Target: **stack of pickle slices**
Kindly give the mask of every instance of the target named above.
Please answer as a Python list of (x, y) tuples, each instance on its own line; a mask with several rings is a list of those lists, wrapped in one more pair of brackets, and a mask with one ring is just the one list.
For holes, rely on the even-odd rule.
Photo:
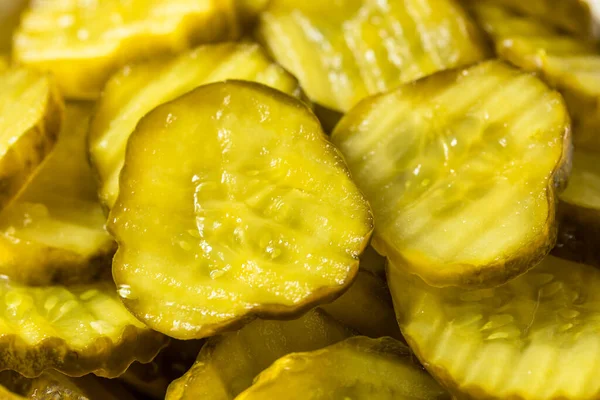
[(127, 0), (4, 0), (0, 6), (0, 399), (116, 400), (155, 399), (180, 400), (450, 400), (594, 400), (600, 397), (600, 165), (600, 7), (593, 0)]

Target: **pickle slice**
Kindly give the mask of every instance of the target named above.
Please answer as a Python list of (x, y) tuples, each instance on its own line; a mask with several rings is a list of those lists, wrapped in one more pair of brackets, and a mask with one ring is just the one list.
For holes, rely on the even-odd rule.
[(172, 100), (201, 85), (228, 79), (250, 80), (262, 83), (287, 93), (299, 95), (300, 91), (297, 81), (279, 66), (268, 59), (264, 52), (258, 45), (249, 43), (226, 43), (222, 44), (202, 46), (171, 60), (161, 60), (148, 63), (129, 66), (114, 75), (107, 84), (96, 111), (96, 115), (90, 127), (90, 152), (92, 161), (100, 180), (100, 198), (108, 208), (112, 208), (116, 200), (119, 189), (119, 175), (123, 165), (127, 140), (141, 118), (156, 106)]
[(120, 287), (125, 305), (139, 318), (158, 331), (179, 339), (203, 338), (240, 324), (254, 317), (289, 318), (317, 304), (330, 301), (341, 294), (351, 283), (358, 269), (358, 257), (369, 242), (372, 224), (369, 206), (350, 178), (342, 157), (327, 140), (316, 118), (302, 102), (273, 89), (252, 82), (231, 81), (202, 86), (170, 103), (158, 107), (143, 118), (129, 140), (124, 168), (121, 174), (119, 199), (110, 214), (109, 227), (120, 245), (113, 262), (113, 276)]
[(548, 22), (560, 28), (584, 37), (594, 37), (598, 38), (600, 35), (600, 3), (596, 0), (528, 0), (524, 1), (518, 0), (466, 0), (476, 4), (484, 4), (499, 5), (542, 21), (546, 24)]
[(569, 117), (561, 96), (552, 91), (534, 76), (518, 71), (499, 61), (489, 61), (464, 70), (448, 71), (402, 87), (396, 91), (366, 100), (347, 114), (334, 131), (332, 138), (344, 154), (354, 178), (373, 207), (376, 228), (373, 245), (378, 251), (434, 286), (492, 286), (502, 283), (532, 267), (548, 253), (556, 242), (555, 205), (557, 189), (562, 188), (570, 165), (567, 161), (570, 154)]
[(63, 101), (53, 81), (49, 76), (24, 68), (12, 68), (0, 73), (0, 146), (0, 209), (4, 208), (19, 192), (28, 181), (41, 163), (54, 147), (61, 125), (63, 109)]
[(55, 371), (49, 371), (45, 372), (36, 378), (26, 378), (13, 371), (4, 371), (0, 373), (0, 384), (2, 384), (7, 392), (7, 397), (1, 397), (4, 394), (0, 392), (0, 398), (4, 400), (20, 399), (45, 400), (135, 400), (135, 397), (128, 392), (119, 384), (113, 380), (98, 378), (92, 375), (88, 375), (77, 378), (72, 378)]
[(400, 342), (388, 337), (377, 339), (371, 339), (364, 337), (353, 337), (323, 349), (310, 352), (291, 354), (281, 358), (257, 377), (253, 385), (237, 397), (236, 400), (265, 399), (276, 399), (280, 398), (304, 400), (337, 399), (370, 400), (399, 399), (411, 400), (422, 399), (449, 399), (449, 397), (433, 378), (417, 365), (413, 363), (411, 350)]
[(383, 336), (390, 336), (396, 339), (403, 340), (396, 321), (391, 299), (386, 282), (368, 272), (363, 270), (359, 272), (354, 282), (347, 292), (330, 304), (324, 304), (319, 307), (338, 321), (363, 335), (376, 338)]
[(535, 268), (505, 285), (491, 289), (469, 290), (454, 288), (431, 288), (417, 277), (408, 275), (394, 265), (388, 267), (388, 279), (401, 329), (411, 347), (433, 375), (447, 386), (459, 398), (514, 399), (532, 400), (561, 399), (595, 399), (600, 395), (600, 382), (597, 378), (600, 367), (598, 327), (600, 322), (600, 271), (592, 267), (548, 256)]
[(567, 189), (560, 196), (561, 201), (558, 208), (559, 222), (559, 233), (557, 245), (553, 251), (555, 255), (575, 261), (600, 267), (600, 249), (598, 245), (598, 237), (600, 237), (600, 165), (598, 164), (599, 154), (595, 152), (590, 152), (576, 149), (573, 156), (573, 167)]
[(527, 71), (538, 72), (551, 86), (562, 92), (573, 120), (573, 139), (575, 146), (600, 151), (600, 109), (598, 105), (600, 101), (600, 55), (595, 44), (556, 32), (546, 26), (541, 22), (524, 18), (500, 7), (478, 4), (474, 9), (475, 15), (481, 24), (490, 34), (496, 45), (497, 52), (500, 57)]
[(96, 99), (113, 70), (128, 62), (153, 57), (161, 54), (180, 52), (196, 44), (235, 38), (239, 35), (233, 0), (133, 0), (125, 2), (120, 0), (85, 1), (73, 0), (31, 0), (31, 4), (22, 19), (21, 24), (14, 36), (13, 57), (23, 64), (50, 71), (56, 76), (62, 91), (67, 97), (77, 99)]
[(71, 376), (81, 376), (92, 372), (99, 376), (117, 377), (134, 361), (149, 362), (167, 342), (164, 336), (149, 329), (131, 315), (123, 306), (112, 283), (104, 282), (89, 285), (33, 287), (22, 286), (4, 281), (0, 286), (0, 302), (5, 305), (0, 320), (0, 370), (12, 369), (27, 377), (34, 377), (49, 369), (54, 369)]
[(306, 0), (301, 2), (290, 0), (273, 0), (262, 14), (258, 29), (259, 35), (277, 61), (296, 76), (310, 99), (316, 103), (333, 111), (346, 112), (359, 101), (369, 95), (387, 90), (438, 71), (468, 65), (483, 59), (487, 54), (479, 32), (459, 5), (452, 0), (411, 0), (395, 1), (361, 0), (339, 1)]
[(240, 330), (217, 337), (210, 338), (200, 353), (194, 366), (181, 378), (173, 382), (169, 387), (166, 400), (202, 399), (221, 400), (231, 400), (251, 385), (254, 378), (277, 359), (291, 352), (316, 350), (340, 341), (352, 335), (352, 332), (319, 310), (312, 310), (298, 319), (289, 321), (276, 321), (256, 320), (248, 324)]
[(23, 283), (39, 285), (83, 283), (97, 280), (102, 276), (110, 276), (110, 261), (116, 247), (111, 237), (104, 228), (106, 219), (97, 198), (97, 189), (92, 171), (86, 158), (86, 137), (88, 123), (92, 108), (89, 104), (74, 104), (67, 105), (64, 124), (54, 149), (21, 194), (0, 213), (0, 274)]

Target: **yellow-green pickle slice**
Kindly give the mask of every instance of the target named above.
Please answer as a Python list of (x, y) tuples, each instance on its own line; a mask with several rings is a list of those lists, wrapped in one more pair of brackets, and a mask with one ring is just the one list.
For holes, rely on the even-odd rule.
[(346, 112), (359, 101), (371, 94), (381, 92), (441, 70), (468, 65), (486, 58), (486, 50), (481, 41), (481, 35), (460, 5), (453, 0), (404, 0), (400, 1), (378, 0), (323, 1), (318, 0), (272, 0), (267, 8), (261, 15), (258, 30), (259, 35), (277, 61), (297, 77), (309, 98), (322, 106), (335, 111)]
[(534, 76), (519, 71), (499, 61), (488, 61), (464, 70), (447, 71), (404, 86), (395, 91), (365, 100), (347, 114), (333, 132), (332, 139), (343, 153), (355, 180), (373, 207), (376, 228), (372, 246), (378, 251), (434, 286), (494, 286), (526, 271), (549, 252), (556, 242), (555, 204), (558, 190), (562, 188), (568, 171), (570, 150), (569, 117), (562, 98)]
[(24, 399), (37, 400), (135, 400), (135, 397), (114, 380), (110, 380), (88, 375), (77, 378), (72, 378), (55, 371), (46, 371), (36, 378), (26, 378), (13, 371), (2, 371), (0, 375), (0, 400), (20, 400)]
[(343, 326), (321, 311), (313, 310), (297, 319), (289, 321), (277, 321), (255, 320), (236, 332), (229, 333), (208, 339), (193, 367), (181, 378), (173, 382), (169, 387), (166, 400), (193, 400), (197, 399), (230, 400), (249, 387), (256, 376), (279, 358), (293, 352), (317, 350), (340, 341), (352, 335), (352, 331)]
[(123, 305), (112, 282), (102, 282), (90, 285), (30, 287), (4, 281), (0, 286), (0, 302), (3, 306), (0, 318), (0, 370), (15, 370), (26, 377), (34, 377), (51, 368), (71, 376), (81, 376), (92, 372), (98, 376), (115, 377), (123, 373), (133, 361), (149, 362), (167, 342), (164, 336), (149, 329), (130, 314)]
[(399, 267), (389, 264), (388, 279), (401, 329), (411, 347), (428, 370), (458, 398), (543, 400), (564, 399), (597, 399), (600, 395), (600, 338), (597, 333), (600, 320), (600, 271), (592, 267), (549, 256), (533, 269), (503, 286), (491, 289), (467, 290), (456, 288), (432, 288), (417, 277), (406, 274)]
[(555, 255), (569, 259), (573, 261), (582, 262), (600, 267), (600, 248), (598, 241), (600, 233), (600, 153), (581, 150), (576, 149), (573, 156), (573, 167), (567, 188), (560, 196), (560, 203), (558, 208), (560, 221), (557, 247), (552, 251)]
[(528, 16), (529, 18), (543, 21), (546, 26), (553, 24), (560, 28), (586, 38), (593, 37), (598, 38), (600, 35), (600, 3), (596, 0), (489, 0), (465, 0), (474, 4), (483, 4), (499, 5)]
[(0, 209), (6, 206), (24, 187), (38, 167), (53, 148), (60, 130), (64, 105), (62, 99), (52, 78), (47, 75), (23, 67), (14, 67), (0, 72)]
[(110, 276), (110, 260), (116, 248), (113, 240), (104, 228), (106, 219), (97, 197), (97, 188), (86, 154), (86, 135), (92, 105), (72, 103), (67, 105), (64, 123), (54, 150), (18, 197), (0, 213), (0, 274), (25, 284), (46, 285), (56, 283), (67, 284), (97, 280), (101, 276)]
[(251, 387), (237, 396), (236, 400), (270, 399), (311, 400), (347, 399), (362, 400), (383, 400), (450, 399), (448, 395), (431, 376), (413, 361), (413, 355), (407, 346), (389, 337), (374, 339), (363, 337), (354, 337), (320, 350), (309, 352), (290, 354), (279, 359), (257, 377)]
[(172, 100), (201, 85), (229, 79), (239, 79), (259, 82), (289, 94), (300, 95), (297, 80), (268, 58), (258, 44), (246, 43), (226, 43), (214, 45), (205, 45), (170, 60), (160, 60), (128, 66), (113, 76), (107, 84), (96, 111), (96, 115), (90, 127), (89, 149), (92, 161), (100, 181), (100, 198), (107, 208), (112, 208), (118, 195), (119, 187), (119, 175), (123, 166), (127, 141), (140, 119), (155, 107)]
[(473, 8), (479, 22), (490, 35), (495, 43), (497, 52), (500, 57), (527, 71), (537, 72), (552, 86), (563, 94), (573, 120), (573, 141), (576, 147), (600, 151), (600, 55), (596, 44), (563, 34), (540, 22), (520, 16), (500, 7), (478, 4)]
[(236, 38), (239, 34), (233, 0), (134, 0), (130, 1), (114, 0), (91, 1), (69, 0), (32, 0), (22, 19), (21, 24), (14, 36), (13, 57), (21, 63), (52, 72), (56, 76), (62, 91), (68, 98), (83, 99), (95, 99), (100, 93), (104, 84), (114, 70), (128, 62), (168, 53), (177, 53), (201, 43)]
[(119, 199), (110, 214), (109, 227), (119, 245), (113, 264), (113, 275), (126, 306), (153, 329), (179, 339), (203, 338), (235, 326), (255, 316), (289, 318), (317, 304), (333, 300), (351, 284), (358, 270), (358, 257), (369, 242), (372, 220), (368, 204), (350, 177), (342, 157), (325, 136), (317, 120), (305, 104), (276, 90), (252, 82), (231, 81), (203, 86), (150, 112), (140, 122), (129, 140), (124, 168), (121, 174)]

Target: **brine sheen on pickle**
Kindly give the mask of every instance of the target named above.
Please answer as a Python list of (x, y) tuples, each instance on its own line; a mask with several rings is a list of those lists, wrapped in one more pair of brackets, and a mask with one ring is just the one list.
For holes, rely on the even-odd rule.
[(124, 168), (121, 174), (119, 198), (110, 215), (109, 228), (120, 245), (113, 262), (113, 275), (126, 306), (152, 328), (173, 337), (183, 339), (206, 337), (240, 324), (256, 315), (286, 319), (319, 303), (330, 301), (341, 294), (352, 282), (358, 270), (358, 257), (368, 243), (372, 227), (370, 207), (350, 178), (342, 157), (326, 138), (316, 118), (302, 102), (266, 86), (250, 82), (230, 81), (203, 86), (155, 109), (143, 118), (129, 139)]
[(573, 156), (573, 167), (567, 188), (560, 196), (560, 203), (558, 208), (560, 221), (558, 241), (557, 247), (552, 251), (558, 256), (600, 267), (600, 249), (598, 245), (598, 240), (600, 233), (600, 153), (575, 149)]
[(216, 45), (205, 45), (172, 59), (164, 59), (128, 66), (114, 75), (107, 84), (98, 106), (90, 128), (89, 150), (93, 164), (100, 181), (100, 198), (107, 208), (111, 208), (115, 203), (119, 189), (119, 175), (123, 166), (127, 141), (140, 119), (147, 113), (160, 104), (170, 101), (201, 85), (228, 79), (239, 79), (259, 82), (287, 93), (296, 95), (300, 93), (297, 80), (279, 66), (270, 61), (258, 45), (250, 43), (225, 43)]
[(0, 318), (0, 370), (13, 370), (27, 377), (34, 377), (51, 368), (71, 376), (81, 376), (92, 372), (99, 376), (114, 377), (119, 375), (134, 361), (149, 362), (167, 342), (164, 336), (151, 330), (132, 316), (122, 304), (112, 283), (98, 283), (90, 285), (32, 287), (3, 282), (0, 286), (0, 302), (3, 306)]
[(105, 82), (115, 69), (128, 62), (157, 56), (166, 53), (180, 52), (196, 44), (235, 38), (239, 34), (233, 0), (134, 0), (130, 1), (114, 0), (91, 1), (69, 0), (32, 0), (14, 37), (13, 46), (13, 57), (23, 64), (50, 71), (56, 76), (62, 91), (68, 98), (93, 99), (99, 95)]
[(277, 321), (255, 320), (238, 331), (210, 338), (202, 349), (194, 366), (181, 378), (173, 382), (169, 387), (166, 400), (193, 400), (197, 399), (232, 400), (241, 392), (250, 387), (255, 377), (279, 358), (293, 352), (317, 350), (340, 341), (352, 335), (352, 331), (343, 326), (321, 311), (313, 310), (297, 319), (289, 321)]
[(258, 31), (262, 40), (278, 62), (297, 77), (309, 98), (322, 106), (335, 111), (346, 112), (359, 101), (369, 95), (387, 90), (438, 71), (468, 65), (486, 57), (486, 50), (481, 41), (480, 34), (459, 4), (452, 0), (404, 0), (400, 1), (378, 0), (325, 1), (315, 0), (300, 1), (288, 0), (272, 0), (267, 8), (261, 15)]
[(388, 279), (401, 329), (411, 347), (428, 370), (458, 398), (543, 400), (560, 399), (596, 399), (600, 394), (600, 382), (597, 378), (600, 368), (600, 339), (598, 335), (600, 320), (600, 270), (586, 265), (573, 263), (549, 256), (532, 270), (502, 286), (491, 289), (467, 290), (456, 288), (432, 288), (417, 277), (406, 274), (394, 265), (388, 266)]
[(7, 207), (0, 212), (0, 274), (22, 283), (40, 285), (57, 283), (66, 284), (95, 281), (102, 276), (110, 276), (110, 260), (116, 248), (113, 240), (104, 228), (106, 219), (97, 197), (97, 189), (92, 171), (87, 160), (86, 147), (87, 128), (92, 109), (92, 105), (72, 103), (67, 105), (63, 126), (54, 149), (18, 197)]
[(8, 68), (0, 66), (0, 209), (6, 206), (22, 189), (45, 158), (52, 150), (60, 130), (64, 105), (54, 81), (50, 76), (22, 67)]
[(499, 61), (488, 61), (464, 70), (447, 71), (401, 87), (395, 91), (365, 100), (347, 114), (333, 132), (332, 139), (343, 153), (355, 180), (373, 207), (376, 226), (373, 245), (379, 252), (432, 285), (491, 286), (502, 283), (532, 267), (550, 251), (556, 240), (555, 205), (557, 192), (564, 185), (570, 152), (569, 117), (562, 98), (534, 76), (519, 71)]
[(600, 54), (595, 43), (568, 36), (539, 21), (525, 18), (500, 7), (478, 4), (473, 9), (480, 23), (493, 39), (499, 56), (524, 70), (539, 73), (548, 84), (561, 92), (564, 97), (573, 122), (573, 143), (583, 149), (600, 151), (600, 78)]
[(600, 36), (600, 3), (596, 0), (528, 0), (524, 1), (516, 0), (465, 0), (474, 4), (481, 3), (504, 6), (515, 12), (521, 13), (527, 16), (531, 20), (537, 20), (541, 22), (546, 26), (554, 25), (558, 28), (574, 33), (584, 38), (594, 37), (597, 38)]
[(237, 397), (236, 400), (272, 399), (283, 398), (293, 400), (316, 400), (341, 399), (370, 400), (449, 399), (449, 397), (433, 378), (412, 361), (413, 356), (409, 348), (397, 341), (388, 337), (377, 339), (371, 339), (364, 337), (353, 337), (323, 349), (310, 352), (290, 354), (279, 359), (257, 377), (253, 385)]

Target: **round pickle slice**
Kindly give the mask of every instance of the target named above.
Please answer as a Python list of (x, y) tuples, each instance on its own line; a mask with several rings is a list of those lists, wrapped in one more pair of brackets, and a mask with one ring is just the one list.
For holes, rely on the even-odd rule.
[(556, 241), (555, 205), (557, 190), (562, 188), (568, 171), (570, 151), (569, 117), (562, 98), (534, 76), (519, 71), (499, 61), (488, 61), (464, 70), (447, 71), (404, 86), (395, 91), (365, 100), (344, 117), (331, 137), (344, 154), (354, 178), (373, 207), (376, 228), (373, 245), (378, 251), (434, 286), (492, 286), (503, 283), (532, 267), (548, 253)]
[(69, 0), (32, 0), (22, 19), (21, 24), (14, 36), (13, 55), (18, 62), (51, 72), (56, 76), (62, 91), (67, 97), (77, 99), (96, 99), (110, 75), (117, 68), (130, 61), (149, 58), (166, 53), (178, 53), (196, 44), (236, 38), (239, 34), (233, 0), (113, 0), (91, 1)]
[(569, 180), (569, 184), (566, 190), (560, 196), (561, 201), (558, 208), (560, 224), (559, 229), (558, 243), (552, 254), (575, 261), (600, 267), (600, 249), (598, 245), (598, 239), (600, 235), (600, 165), (599, 161), (600, 153), (580, 150), (575, 149), (573, 157), (573, 168)]
[(352, 336), (352, 331), (337, 322), (319, 310), (312, 310), (295, 321), (276, 321), (256, 320), (246, 325), (240, 330), (209, 339), (201, 351), (195, 364), (184, 376), (172, 383), (169, 387), (166, 400), (193, 400), (200, 399), (223, 400), (232, 400), (240, 393), (251, 386), (255, 377), (279, 358), (293, 352), (317, 350)]
[(250, 43), (225, 43), (216, 45), (205, 45), (170, 60), (159, 60), (125, 67), (111, 78), (107, 84), (96, 110), (96, 115), (90, 127), (89, 140), (89, 148), (91, 159), (100, 181), (100, 198), (107, 208), (112, 208), (118, 195), (119, 187), (119, 176), (124, 162), (127, 140), (141, 118), (155, 107), (172, 100), (201, 85), (229, 79), (256, 81), (293, 95), (300, 95), (298, 83), (291, 75), (267, 58), (260, 46)]
[(535, 19), (543, 21), (544, 25), (548, 27), (548, 22), (562, 29), (579, 35), (585, 38), (593, 37), (600, 38), (600, 3), (596, 0), (489, 0), (465, 0), (474, 4), (482, 4), (499, 5), (520, 13), (526, 15), (528, 19)]
[(3, 306), (0, 321), (0, 370), (14, 370), (27, 377), (36, 377), (45, 370), (54, 369), (71, 376), (81, 376), (92, 372), (98, 376), (115, 377), (123, 373), (133, 361), (149, 362), (167, 342), (165, 336), (151, 330), (132, 316), (121, 303), (113, 283), (104, 282), (87, 285), (34, 287), (22, 286), (5, 281), (0, 286), (0, 302)]
[(315, 305), (333, 300), (351, 284), (358, 270), (358, 257), (368, 243), (373, 228), (369, 205), (352, 181), (342, 158), (323, 133), (317, 119), (302, 102), (273, 89), (252, 82), (230, 81), (202, 86), (170, 103), (158, 107), (143, 118), (129, 140), (118, 200), (110, 215), (109, 226), (119, 245), (113, 264), (113, 275), (126, 306), (138, 317), (154, 329), (179, 339), (202, 338), (239, 325), (255, 316), (274, 318), (289, 318)]
[(0, 274), (22, 283), (38, 285), (83, 283), (94, 281), (103, 276), (110, 277), (110, 260), (116, 249), (114, 241), (104, 228), (106, 219), (97, 198), (97, 188), (86, 155), (87, 128), (92, 108), (89, 104), (67, 104), (64, 123), (53, 151), (17, 198), (0, 213)]
[(600, 371), (600, 339), (597, 334), (600, 318), (600, 271), (592, 267), (549, 256), (533, 269), (505, 285), (490, 289), (468, 290), (457, 288), (431, 288), (417, 277), (406, 274), (394, 265), (388, 266), (388, 279), (401, 329), (411, 347), (433, 375), (459, 398), (544, 400), (567, 399), (596, 399), (600, 394), (600, 382), (597, 378)]
[(573, 141), (576, 147), (600, 151), (600, 76), (600, 55), (596, 43), (583, 41), (556, 31), (541, 22), (525, 18), (500, 7), (480, 4), (473, 7), (474, 13), (480, 23), (490, 35), (495, 43), (499, 57), (504, 59), (524, 70), (539, 73), (549, 85), (560, 91), (563, 95), (573, 121)]
[(63, 101), (53, 80), (47, 75), (21, 67), (6, 69), (0, 68), (0, 209), (4, 208), (24, 187), (38, 167), (53, 148), (60, 130), (64, 105)]
[(370, 339), (365, 337), (353, 337), (323, 349), (311, 352), (291, 354), (281, 358), (258, 376), (251, 387), (238, 396), (235, 400), (272, 399), (283, 398), (291, 400), (318, 400), (341, 399), (366, 400), (413, 400), (450, 399), (446, 393), (431, 376), (413, 361), (413, 356), (409, 348), (405, 345), (391, 338)]
[(381, 92), (441, 70), (469, 65), (486, 57), (487, 51), (481, 40), (481, 34), (471, 22), (462, 7), (453, 0), (405, 0), (399, 1), (375, 0), (324, 1), (320, 0), (272, 0), (262, 14), (258, 29), (259, 35), (277, 61), (296, 76), (311, 100), (331, 110), (345, 112), (368, 95)]

